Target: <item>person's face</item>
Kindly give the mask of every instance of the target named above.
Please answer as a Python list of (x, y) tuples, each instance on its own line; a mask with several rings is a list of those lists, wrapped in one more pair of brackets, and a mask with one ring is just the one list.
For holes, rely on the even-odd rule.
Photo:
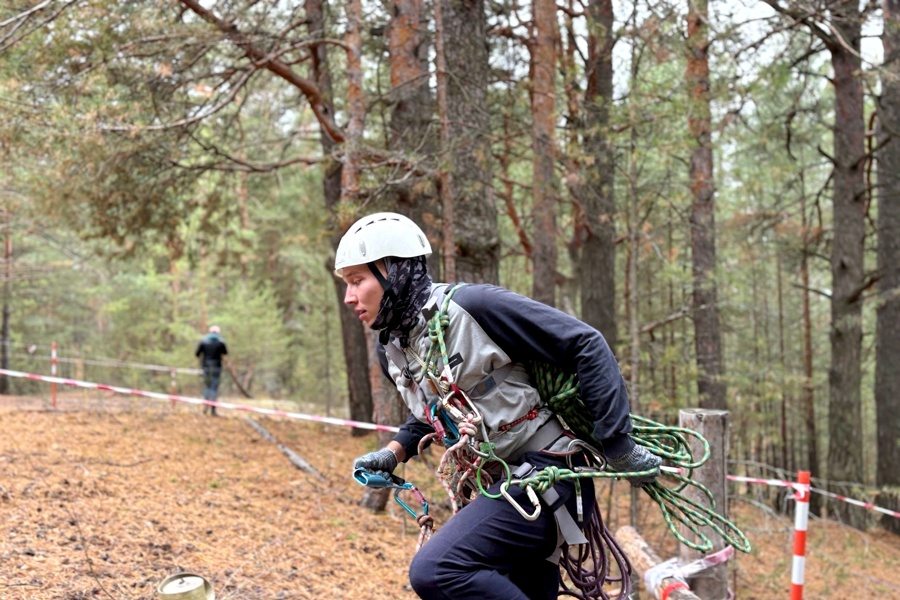
[[(347, 285), (344, 300), (345, 304), (353, 308), (358, 317), (367, 327), (371, 327), (378, 313), (384, 290), (378, 280), (366, 264), (343, 268), (342, 277)], [(376, 265), (380, 272), (386, 276), (382, 261), (378, 261)]]

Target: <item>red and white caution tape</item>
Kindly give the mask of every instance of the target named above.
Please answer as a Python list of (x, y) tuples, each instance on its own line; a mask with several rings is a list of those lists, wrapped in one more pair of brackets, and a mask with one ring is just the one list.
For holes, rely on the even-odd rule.
[(801, 496), (805, 493), (812, 492), (868, 509), (876, 511), (894, 517), (900, 518), (900, 512), (877, 506), (870, 503), (853, 499), (817, 488), (801, 483), (781, 480), (756, 478), (727, 475), (727, 480), (762, 484), (773, 486), (780, 486), (793, 488), (795, 492), (795, 498), (799, 501)]
[(306, 420), (336, 425), (380, 431), (397, 432), (399, 428), (390, 426), (308, 414), (249, 406), (170, 394), (166, 394), (63, 378), (39, 375), (4, 369), (0, 369), (0, 375), (49, 382), (53, 384), (57, 383), (70, 386), (108, 391), (126, 395), (145, 397), (197, 405), (205, 405), (275, 416)]
[(885, 508), (879, 507), (870, 503), (865, 502), (853, 499), (817, 488), (810, 488), (813, 492), (854, 505), (880, 512), (887, 515), (900, 518), (900, 512), (895, 511)]
[[(111, 358), (102, 357), (95, 359), (56, 356), (55, 361), (59, 363), (65, 363), (100, 366), (130, 368), (166, 372), (174, 372), (195, 375), (202, 375), (202, 369), (196, 368), (176, 367), (161, 365), (122, 361)], [(44, 357), (36, 351), (44, 349), (36, 344), (20, 344), (8, 343), (4, 344), (10, 348), (17, 346), (26, 347), (28, 353), (14, 353), (8, 354), (13, 357), (29, 359), (38, 359)], [(52, 342), (51, 347), (51, 356), (56, 354), (56, 342)], [(57, 375), (54, 371), (50, 375)]]
[(809, 487), (796, 482), (783, 480), (758, 478), (731, 475), (727, 475), (726, 478), (731, 481), (755, 483), (772, 486), (789, 487), (795, 490), (795, 499), (799, 500), (801, 495), (806, 491), (808, 493)]

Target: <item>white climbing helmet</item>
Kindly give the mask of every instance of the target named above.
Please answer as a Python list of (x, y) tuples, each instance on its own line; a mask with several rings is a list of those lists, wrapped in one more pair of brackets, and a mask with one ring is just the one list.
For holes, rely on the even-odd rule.
[(340, 241), (336, 254), (335, 265), (335, 273), (340, 277), (344, 268), (372, 262), (390, 256), (405, 258), (420, 256), (429, 256), (432, 252), (430, 244), (421, 228), (409, 218), (401, 214), (389, 212), (382, 212), (369, 215), (359, 220), (350, 227)]

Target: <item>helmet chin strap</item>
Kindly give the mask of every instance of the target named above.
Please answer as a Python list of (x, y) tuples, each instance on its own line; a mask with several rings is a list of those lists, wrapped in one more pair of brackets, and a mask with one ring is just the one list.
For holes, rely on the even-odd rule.
[(376, 261), (367, 263), (367, 265), (370, 270), (379, 282), (381, 284), (382, 288), (386, 290), (388, 287), (388, 281), (381, 272), (376, 265)]

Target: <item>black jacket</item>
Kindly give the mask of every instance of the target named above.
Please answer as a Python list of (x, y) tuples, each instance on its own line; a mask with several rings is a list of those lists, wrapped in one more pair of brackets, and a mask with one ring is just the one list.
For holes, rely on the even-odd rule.
[(194, 356), (202, 357), (202, 363), (203, 367), (222, 367), (222, 357), (228, 353), (226, 345), (219, 335), (214, 333), (210, 333), (203, 338), (199, 344)]

